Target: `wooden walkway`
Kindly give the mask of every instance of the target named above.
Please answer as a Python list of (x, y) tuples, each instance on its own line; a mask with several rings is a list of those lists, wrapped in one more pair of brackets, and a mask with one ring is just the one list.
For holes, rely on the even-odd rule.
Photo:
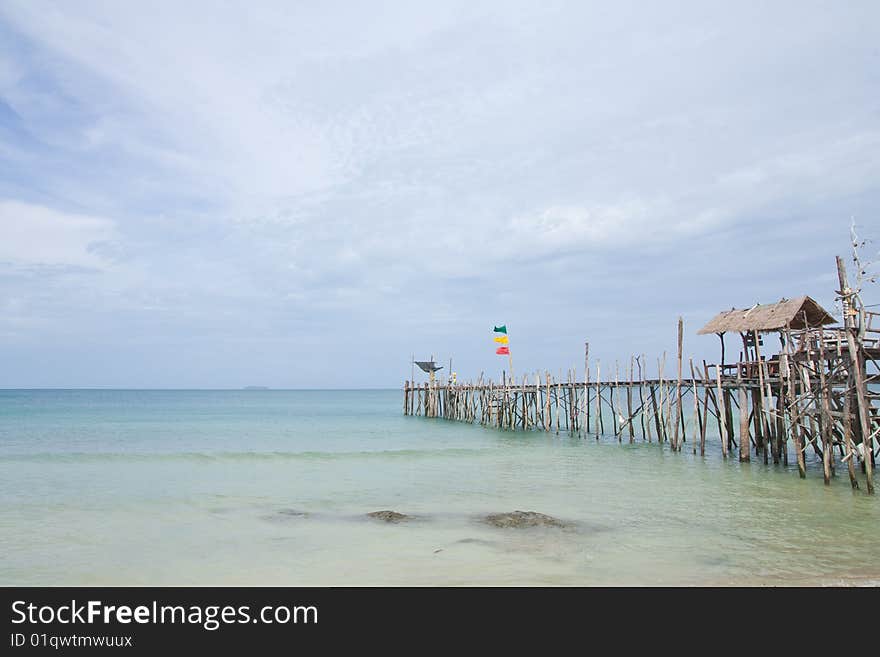
[(486, 381), (482, 375), (475, 381), (460, 383), (436, 380), (404, 383), (403, 414), (462, 421), (507, 430), (535, 430), (584, 436), (615, 436), (619, 442), (640, 440), (668, 444), (673, 451), (681, 451), (687, 442), (694, 453), (705, 454), (707, 441), (716, 440), (724, 457), (735, 456), (742, 462), (756, 458), (776, 464), (796, 461), (801, 478), (807, 477), (805, 453), (810, 449), (822, 464), (823, 479), (827, 485), (844, 469), (852, 486), (873, 493), (873, 474), (880, 434), (880, 331), (871, 325), (879, 315), (857, 307), (842, 272), (841, 284), (845, 321), (843, 326), (830, 329), (822, 327), (780, 331), (783, 350), (769, 358), (761, 354), (759, 334), (742, 335), (745, 347), (738, 362), (720, 365), (688, 361), (686, 377), (682, 349), (683, 322), (680, 318), (675, 378), (665, 378), (665, 356), (657, 360), (656, 378), (648, 378), (646, 356), (633, 356), (623, 371), (616, 363), (612, 380), (597, 361), (593, 381), (587, 344), (584, 369), (579, 379), (573, 369), (563, 377), (535, 373), (516, 380)]

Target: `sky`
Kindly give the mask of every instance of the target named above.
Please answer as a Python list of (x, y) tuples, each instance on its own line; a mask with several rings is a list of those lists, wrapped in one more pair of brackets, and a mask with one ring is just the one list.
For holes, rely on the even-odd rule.
[[(675, 353), (678, 316), (685, 318), (684, 357), (717, 359), (718, 338), (695, 334), (717, 311), (809, 294), (834, 313), (835, 255), (848, 256), (851, 221), (863, 237), (880, 239), (880, 2), (626, 2), (128, 2), (6, 0), (0, 6), (0, 387), (323, 388), (398, 387), (411, 375), (410, 357), (452, 362), (459, 379), (500, 375), (508, 360), (494, 354), (493, 325), (507, 324), (515, 373), (583, 371), (585, 341), (605, 371), (641, 352), (654, 372), (664, 350)], [(880, 301), (875, 285), (865, 301)]]

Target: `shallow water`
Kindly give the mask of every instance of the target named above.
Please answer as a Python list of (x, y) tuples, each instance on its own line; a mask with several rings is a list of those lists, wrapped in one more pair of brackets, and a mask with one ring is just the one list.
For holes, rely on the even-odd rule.
[[(402, 585), (823, 584), (880, 582), (880, 500), (851, 490), (844, 470), (827, 488), (815, 463), (803, 482), (794, 468), (723, 460), (713, 442), (707, 457), (672, 452), (654, 443), (618, 444), (616, 440), (501, 431), (441, 420), (401, 416), (401, 391), (0, 391), (0, 585), (234, 584), (271, 585)], [(486, 514), (517, 509), (537, 511), (568, 521), (567, 529), (497, 529), (480, 521)], [(367, 512), (388, 508), (418, 517), (393, 525), (366, 518)]]

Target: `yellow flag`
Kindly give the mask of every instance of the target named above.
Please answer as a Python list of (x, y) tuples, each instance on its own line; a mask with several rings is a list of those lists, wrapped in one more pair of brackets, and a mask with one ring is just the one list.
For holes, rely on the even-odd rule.
[(495, 337), (494, 340), (497, 343), (504, 344), (508, 344), (509, 342), (508, 337), (506, 336), (498, 336), (500, 337)]

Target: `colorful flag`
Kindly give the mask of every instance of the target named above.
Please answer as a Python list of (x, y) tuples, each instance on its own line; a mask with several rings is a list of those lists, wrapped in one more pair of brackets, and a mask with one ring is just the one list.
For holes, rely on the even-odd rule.
[(507, 330), (506, 325), (501, 325), (503, 326), (496, 326), (494, 327), (493, 332), (507, 334)]
[(509, 344), (509, 340), (508, 336), (504, 335), (505, 336), (499, 336), (494, 338), (495, 343), (505, 344)]
[(504, 346), (497, 348), (496, 353), (498, 355), (510, 355), (509, 348), (505, 346)]

